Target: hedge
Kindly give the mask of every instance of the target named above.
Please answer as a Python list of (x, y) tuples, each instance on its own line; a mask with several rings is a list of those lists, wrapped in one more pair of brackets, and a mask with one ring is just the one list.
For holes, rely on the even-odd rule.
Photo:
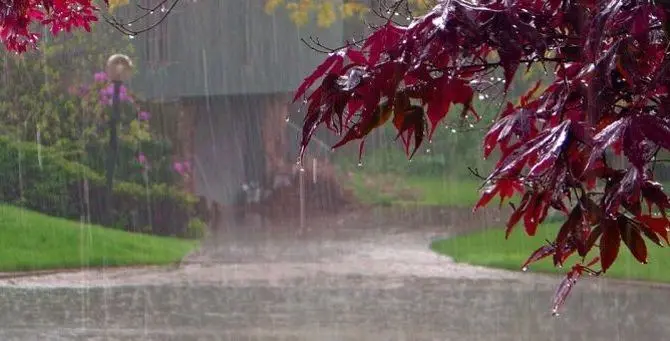
[[(105, 181), (102, 175), (81, 164), (67, 160), (53, 150), (42, 147), (41, 152), (35, 144), (16, 142), (0, 136), (0, 201), (32, 209), (46, 214), (100, 224), (103, 220), (103, 201), (105, 190)], [(196, 198), (173, 187), (163, 184), (144, 186), (139, 184), (126, 182), (115, 182), (113, 194), (112, 213), (115, 227), (131, 231), (183, 237), (190, 235), (188, 228), (190, 220), (196, 217)]]

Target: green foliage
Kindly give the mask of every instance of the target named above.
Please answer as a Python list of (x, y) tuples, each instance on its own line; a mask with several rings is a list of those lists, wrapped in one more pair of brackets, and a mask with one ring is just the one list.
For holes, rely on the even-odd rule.
[(0, 204), (0, 271), (16, 271), (95, 267), (125, 266), (134, 265), (160, 265), (178, 262), (189, 252), (197, 246), (197, 242), (145, 235), (114, 230), (53, 217), (28, 210)]
[(194, 218), (189, 221), (187, 230), (186, 235), (188, 238), (197, 239), (201, 239), (205, 237), (207, 230), (207, 225), (202, 219), (198, 218)]
[[(103, 215), (103, 206), (99, 199), (104, 197), (105, 185), (103, 176), (81, 164), (67, 160), (47, 147), (41, 147), (35, 144), (15, 142), (0, 136), (0, 201), (21, 206), (55, 216), (78, 220), (87, 219), (95, 223), (102, 221)], [(116, 227), (138, 232), (149, 232), (161, 235), (185, 236), (189, 220), (195, 216), (196, 199), (183, 191), (166, 184), (157, 184), (145, 186), (129, 182), (116, 182), (114, 187), (113, 214)]]
[(362, 203), (385, 206), (398, 205), (420, 205), (454, 207), (472, 207), (478, 199), (478, 192), (479, 182), (473, 180), (434, 176), (418, 176), (414, 175), (404, 176), (388, 174), (369, 174), (360, 170), (351, 172), (349, 179), (346, 183), (353, 193)]
[(18, 55), (6, 51), (0, 51), (0, 62), (3, 66), (3, 73), (0, 79), (0, 125), (4, 127), (2, 133), (11, 133), (18, 138), (25, 141), (36, 141), (38, 130), (41, 142), (48, 145), (54, 144), (60, 139), (80, 140), (102, 115), (100, 106), (95, 112), (90, 106), (86, 107), (79, 96), (80, 86), (91, 82), (93, 73), (102, 69), (108, 56), (113, 53), (123, 53), (132, 54), (132, 44), (107, 24), (94, 25), (91, 33), (83, 32), (61, 35), (57, 38), (50, 38), (50, 34), (44, 34), (45, 39), (40, 44), (40, 51)]
[[(536, 237), (528, 237), (521, 231), (515, 231), (506, 242), (499, 242), (505, 235), (504, 229), (489, 229), (434, 242), (430, 247), (437, 252), (451, 257), (456, 261), (476, 265), (500, 268), (519, 271), (521, 266), (532, 252), (541, 246), (546, 244), (546, 239), (550, 239), (555, 236), (562, 223), (548, 223), (538, 228)], [(628, 252), (621, 252), (618, 260), (607, 272), (608, 276), (619, 278), (644, 280), (664, 282), (670, 282), (670, 273), (666, 270), (670, 264), (669, 250), (665, 248), (653, 248), (648, 248), (650, 263), (644, 266), (639, 266), (639, 262)], [(559, 273), (565, 270), (553, 267), (552, 256), (531, 265), (529, 271)], [(570, 258), (575, 259), (575, 255)]]
[[(119, 148), (119, 161), (117, 165), (115, 178), (119, 181), (126, 181), (140, 184), (151, 183), (162, 183), (173, 184), (180, 180), (179, 176), (172, 168), (172, 146), (170, 142), (166, 140), (149, 140), (139, 144), (127, 141), (121, 141)], [(108, 143), (104, 141), (92, 142), (87, 145), (84, 152), (71, 156), (71, 160), (81, 162), (99, 173), (104, 175), (108, 147)], [(144, 178), (142, 167), (138, 159), (138, 149), (144, 154), (150, 166), (147, 175), (147, 179)]]

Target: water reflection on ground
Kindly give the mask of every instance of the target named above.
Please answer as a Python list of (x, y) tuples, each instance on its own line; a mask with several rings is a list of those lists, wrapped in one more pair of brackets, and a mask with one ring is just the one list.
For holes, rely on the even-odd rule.
[(580, 282), (563, 315), (557, 318), (550, 317), (549, 302), (557, 280), (551, 277), (496, 271), (460, 265), (426, 251), (428, 240), (443, 231), (386, 226), (382, 228), (347, 232), (351, 237), (322, 234), (313, 238), (239, 238), (209, 245), (188, 264), (179, 269), (113, 270), (1, 281), (0, 340), (369, 340), (634, 340), (662, 340), (670, 331), (670, 313), (667, 308), (670, 292), (667, 288), (598, 280)]

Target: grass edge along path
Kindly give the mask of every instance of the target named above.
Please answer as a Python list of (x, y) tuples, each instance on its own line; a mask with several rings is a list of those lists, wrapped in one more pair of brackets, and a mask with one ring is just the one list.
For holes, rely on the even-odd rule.
[[(548, 223), (539, 227), (536, 236), (530, 237), (526, 235), (522, 225), (517, 227), (507, 241), (504, 237), (504, 229), (498, 228), (482, 230), (445, 239), (435, 241), (430, 246), (433, 251), (453, 258), (456, 262), (502, 269), (521, 271), (521, 266), (531, 254), (535, 250), (545, 243), (545, 239), (553, 240), (561, 223)], [(640, 264), (635, 260), (626, 246), (622, 243), (619, 250), (619, 257), (615, 263), (604, 276), (610, 278), (670, 283), (670, 247), (662, 248), (655, 244), (647, 243), (648, 255), (648, 264)], [(550, 257), (542, 260), (531, 265), (527, 271), (554, 274), (567, 272), (569, 266), (575, 262), (577, 256), (571, 256), (566, 262), (566, 268), (555, 268)]]
[(177, 262), (199, 245), (197, 241), (133, 233), (92, 225), (86, 225), (60, 218), (52, 217), (36, 212), (11, 206), (0, 204), (0, 272), (51, 270), (147, 265), (163, 265)]
[(456, 179), (447, 177), (429, 176), (404, 176), (388, 174), (372, 174), (351, 172), (343, 183), (352, 191), (355, 197), (365, 204), (388, 206), (398, 205), (403, 206), (419, 205), (424, 206), (442, 206), (468, 208), (472, 208), (480, 196), (479, 188), (482, 183), (474, 179)]

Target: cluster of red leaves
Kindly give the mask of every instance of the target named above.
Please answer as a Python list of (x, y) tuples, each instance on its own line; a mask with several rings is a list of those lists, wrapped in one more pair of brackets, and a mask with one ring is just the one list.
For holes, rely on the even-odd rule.
[(39, 33), (32, 30), (37, 25), (48, 26), (51, 33), (55, 35), (63, 31), (69, 32), (73, 29), (83, 28), (89, 31), (91, 23), (98, 20), (95, 14), (97, 9), (91, 0), (5, 0), (0, 2), (0, 39), (9, 51), (24, 52), (29, 48), (34, 47), (39, 37)]
[[(354, 140), (363, 140), (371, 131), (391, 118), (408, 154), (412, 154), (433, 132), (452, 106), (460, 103), (462, 116), (478, 117), (472, 106), (477, 84), (487, 80), (493, 70), (500, 69), (505, 75), (505, 92), (519, 67), (540, 63), (553, 70), (554, 78), (541, 92), (538, 84), (515, 104), (508, 103), (489, 130), (483, 142), (485, 157), (498, 148), (500, 158), (486, 181), (486, 186), (476, 208), (484, 206), (497, 195), (503, 200), (518, 192), (523, 195), (507, 222), (507, 235), (522, 219), (527, 235), (534, 235), (550, 208), (565, 213), (567, 218), (553, 241), (537, 250), (523, 266), (550, 256), (559, 267), (575, 253), (577, 261), (557, 291), (554, 308), (558, 309), (577, 279), (584, 273), (597, 274), (606, 272), (616, 259), (622, 242), (641, 263), (647, 263), (646, 240), (662, 246), (668, 239), (669, 221), (665, 214), (670, 202), (661, 185), (654, 181), (653, 168), (659, 150), (670, 149), (670, 61), (668, 57), (667, 9), (653, 0), (486, 0), (474, 4), (466, 0), (441, 1), (428, 13), (404, 26), (389, 20), (365, 39), (361, 46), (349, 45), (335, 51), (299, 87), (294, 100), (305, 98), (306, 113), (302, 139), (303, 148), (320, 125), (344, 136), (336, 147)], [(615, 166), (610, 160), (618, 155), (625, 161), (625, 166)], [(590, 269), (599, 262), (600, 271)]]

